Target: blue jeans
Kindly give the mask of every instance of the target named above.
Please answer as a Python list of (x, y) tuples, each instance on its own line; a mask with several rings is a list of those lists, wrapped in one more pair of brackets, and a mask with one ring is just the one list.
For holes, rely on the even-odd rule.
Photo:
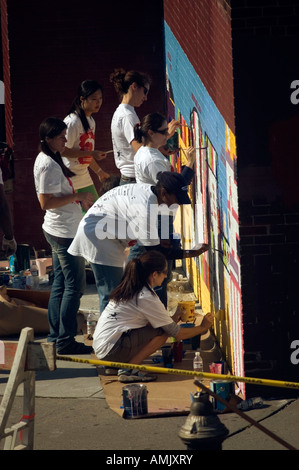
[(96, 286), (99, 297), (99, 303), (100, 313), (102, 313), (109, 301), (109, 296), (113, 289), (117, 287), (120, 283), (122, 279), (123, 273), (123, 267), (117, 267), (97, 264), (95, 263), (90, 263), (94, 274)]
[(85, 273), (85, 262), (84, 258), (69, 254), (67, 250), (73, 239), (58, 239), (44, 232), (45, 237), (52, 249), (52, 258), (53, 262), (54, 278), (51, 290), (48, 307), (48, 318), (50, 330), (47, 340), (49, 342), (56, 342), (56, 346), (57, 350), (61, 349), (70, 345), (74, 342), (77, 334), (77, 314), (80, 304), (80, 299), (84, 292), (86, 280)]

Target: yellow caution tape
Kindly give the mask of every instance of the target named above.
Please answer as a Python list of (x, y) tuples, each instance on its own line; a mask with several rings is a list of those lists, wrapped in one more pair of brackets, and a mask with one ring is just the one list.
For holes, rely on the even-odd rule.
[(141, 365), (130, 364), (128, 363), (112, 362), (100, 360), (85, 359), (65, 356), (56, 355), (57, 360), (72, 361), (72, 362), (87, 363), (95, 365), (101, 365), (119, 369), (121, 368), (128, 369), (138, 369), (144, 371), (156, 373), (168, 374), (183, 375), (195, 377), (199, 377), (209, 379), (217, 379), (237, 382), (241, 382), (258, 385), (277, 387), (295, 389), (299, 389), (299, 383), (294, 382), (265, 379), (249, 377), (242, 377), (231, 375), (218, 374), (176, 369)]

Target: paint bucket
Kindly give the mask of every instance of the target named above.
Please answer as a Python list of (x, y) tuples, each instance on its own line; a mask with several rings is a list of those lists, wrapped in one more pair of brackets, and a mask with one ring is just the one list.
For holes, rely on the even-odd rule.
[(142, 384), (133, 384), (122, 387), (122, 391), (123, 401), (124, 414), (126, 418), (134, 418), (148, 413), (147, 398), (147, 387)]
[(195, 319), (195, 301), (180, 301), (178, 304), (178, 305), (183, 312), (181, 317), (181, 321), (184, 322), (190, 322), (194, 323)]
[[(234, 383), (235, 382), (226, 380), (227, 381), (221, 380), (214, 380), (210, 382), (210, 387), (213, 392), (218, 395), (223, 399), (227, 401), (229, 401), (230, 397), (234, 394)], [(215, 397), (212, 398), (213, 408), (218, 411), (222, 411), (227, 407), (223, 404), (219, 402)]]

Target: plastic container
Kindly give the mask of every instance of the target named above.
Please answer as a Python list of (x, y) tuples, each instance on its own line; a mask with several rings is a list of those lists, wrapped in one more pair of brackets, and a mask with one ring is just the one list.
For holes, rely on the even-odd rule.
[(165, 368), (172, 368), (173, 366), (172, 362), (173, 360), (173, 354), (172, 347), (169, 345), (165, 345), (167, 346), (162, 346), (161, 351), (162, 349), (163, 364)]
[[(193, 368), (194, 372), (203, 372), (203, 361), (199, 351), (196, 351), (195, 354), (193, 362)], [(197, 380), (201, 382), (204, 379), (200, 377), (195, 375), (195, 380)]]
[(30, 282), (30, 286), (32, 290), (37, 290), (39, 287), (39, 273), (37, 265), (35, 260), (33, 260), (31, 264), (30, 271), (31, 277)]
[(122, 391), (123, 400), (124, 416), (126, 418), (134, 418), (148, 413), (147, 396), (147, 387), (142, 384), (133, 384), (122, 387)]
[(87, 316), (87, 333), (88, 339), (93, 339), (94, 332), (97, 324), (97, 319), (96, 315), (92, 312), (89, 312)]
[(195, 301), (180, 301), (178, 304), (178, 305), (183, 312), (181, 319), (182, 322), (189, 322), (194, 323), (195, 319)]

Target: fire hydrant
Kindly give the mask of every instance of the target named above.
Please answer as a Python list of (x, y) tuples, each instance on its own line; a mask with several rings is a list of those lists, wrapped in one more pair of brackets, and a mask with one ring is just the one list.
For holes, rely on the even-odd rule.
[(185, 423), (181, 428), (178, 435), (187, 446), (187, 450), (222, 450), (222, 443), (229, 432), (227, 428), (221, 422), (213, 409), (212, 403), (209, 400), (209, 394), (202, 392), (196, 392), (193, 397), (193, 401), (190, 408), (190, 412)]

